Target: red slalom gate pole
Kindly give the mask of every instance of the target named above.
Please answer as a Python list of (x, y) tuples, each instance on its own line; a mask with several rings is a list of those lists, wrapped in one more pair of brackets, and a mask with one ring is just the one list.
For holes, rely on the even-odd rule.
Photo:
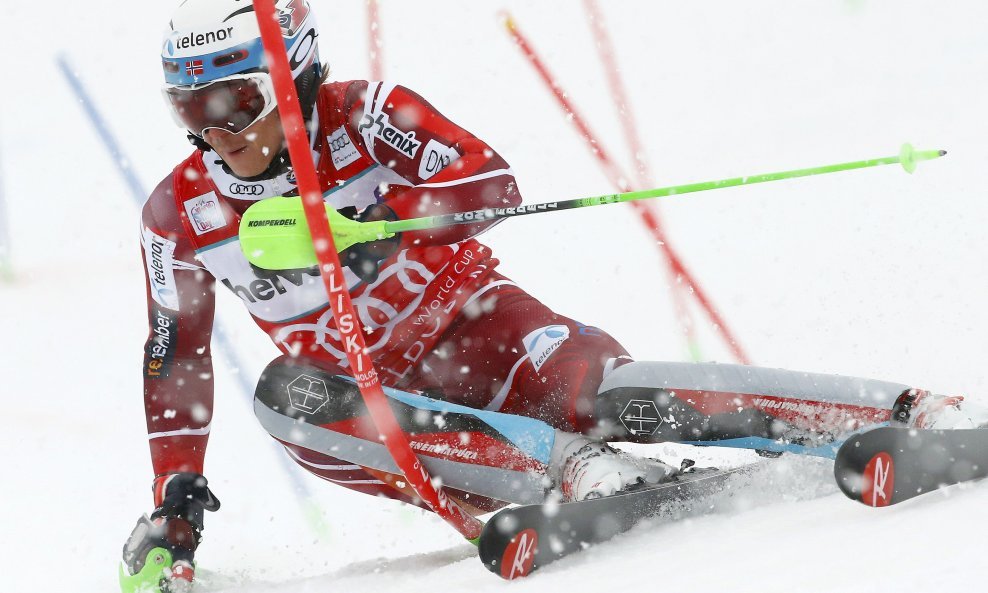
[[(628, 148), (635, 164), (634, 169), (638, 190), (654, 186), (650, 168), (646, 160), (644, 149), (637, 131), (637, 127), (618, 68), (614, 54), (613, 45), (604, 25), (603, 16), (595, 0), (584, 0), (583, 4), (594, 36), (596, 48), (605, 70), (612, 99), (619, 118)], [(691, 314), (686, 301), (685, 286), (678, 283), (679, 277), (675, 265), (668, 266), (670, 287), (678, 320), (683, 326), (689, 353), (693, 360), (701, 360), (699, 349)], [(660, 206), (657, 202), (652, 208), (658, 224)]]
[(589, 20), (598, 52), (604, 67), (612, 97), (618, 112), (624, 134), (636, 165), (635, 170), (637, 183), (643, 188), (652, 187), (653, 183), (651, 172), (645, 157), (644, 149), (637, 130), (624, 85), (620, 75), (611, 40), (604, 25), (603, 16), (596, 0), (584, 0), (583, 4)]
[(370, 71), (371, 80), (378, 81), (383, 80), (383, 67), (382, 44), (380, 32), (379, 5), (377, 0), (366, 0), (367, 4), (368, 20)]
[[(550, 90), (562, 108), (571, 118), (572, 122), (589, 145), (611, 182), (622, 192), (631, 191), (631, 185), (615, 163), (604, 150), (596, 135), (591, 131), (585, 119), (580, 115), (526, 38), (520, 31), (509, 13), (504, 12), (503, 16), (506, 27), (516, 44)], [(652, 210), (643, 204), (630, 202), (637, 211), (643, 222), (653, 236), (673, 270), (684, 279), (701, 306), (723, 337), (736, 360), (743, 364), (750, 364), (750, 360), (734, 335), (692, 274), (686, 267), (681, 258), (668, 242), (660, 222)]]
[(309, 150), (309, 143), (279, 24), (276, 18), (274, 0), (254, 0), (254, 6), (276, 93), (279, 111), (291, 159), (297, 178), (306, 218), (312, 237), (323, 281), (337, 327), (340, 331), (347, 357), (369, 413), (384, 443), (408, 482), (419, 496), (431, 509), (468, 539), (475, 540), (481, 533), (483, 523), (465, 511), (436, 485), (413, 451), (391, 410), (366, 347), (359, 319), (353, 307), (326, 214), (320, 184)]

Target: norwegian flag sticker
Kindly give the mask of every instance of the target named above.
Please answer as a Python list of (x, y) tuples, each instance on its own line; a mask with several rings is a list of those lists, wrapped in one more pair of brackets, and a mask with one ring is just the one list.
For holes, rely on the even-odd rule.
[(204, 73), (203, 62), (202, 60), (194, 60), (190, 61), (187, 61), (185, 65), (186, 74), (190, 76), (196, 76), (200, 75)]

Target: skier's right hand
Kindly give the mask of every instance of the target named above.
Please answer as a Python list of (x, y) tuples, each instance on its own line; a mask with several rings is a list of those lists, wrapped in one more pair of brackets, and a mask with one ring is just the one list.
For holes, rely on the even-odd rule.
[[(379, 278), (379, 263), (393, 254), (397, 250), (401, 240), (401, 232), (388, 238), (366, 243), (358, 243), (346, 249), (339, 254), (342, 265), (349, 267), (352, 272), (365, 283), (372, 284)], [(353, 207), (341, 208), (338, 213), (360, 222), (368, 222), (384, 220), (389, 221), (397, 221), (398, 217), (391, 208), (383, 204), (372, 204), (358, 214)]]
[(140, 591), (160, 591), (164, 593), (178, 593), (190, 590), (194, 574), (193, 557), (201, 538), (204, 511), (216, 511), (221, 504), (208, 488), (206, 479), (202, 475), (194, 473), (176, 473), (156, 479), (156, 492), (160, 486), (161, 501), (150, 517), (145, 515), (140, 518), (123, 549), (123, 565), (120, 570), (121, 589), (125, 593)]

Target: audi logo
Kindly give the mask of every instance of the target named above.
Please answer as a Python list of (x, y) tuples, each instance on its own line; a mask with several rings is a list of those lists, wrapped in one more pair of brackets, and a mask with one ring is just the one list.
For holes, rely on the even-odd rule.
[(263, 194), (264, 186), (260, 184), (240, 184), (234, 183), (229, 186), (230, 195), (243, 195), (258, 196)]
[(348, 136), (344, 135), (339, 138), (331, 140), (331, 152), (337, 152), (348, 146), (352, 144)]

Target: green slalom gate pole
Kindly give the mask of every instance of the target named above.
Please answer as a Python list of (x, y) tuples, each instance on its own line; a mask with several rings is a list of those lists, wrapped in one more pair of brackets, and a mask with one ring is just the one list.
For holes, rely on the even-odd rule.
[[(380, 240), (401, 232), (425, 230), (455, 225), (476, 223), (541, 213), (583, 208), (684, 194), (894, 164), (900, 164), (908, 174), (914, 172), (918, 163), (944, 156), (947, 151), (939, 150), (916, 151), (910, 144), (904, 144), (898, 155), (801, 169), (673, 186), (661, 188), (508, 208), (492, 208), (396, 221), (357, 222), (344, 217), (327, 204), (326, 208), (337, 248), (341, 251), (355, 244)], [(241, 219), (240, 240), (245, 255), (255, 266), (265, 269), (289, 269), (310, 267), (317, 264), (312, 241), (305, 223), (300, 198), (270, 198), (251, 206)]]

